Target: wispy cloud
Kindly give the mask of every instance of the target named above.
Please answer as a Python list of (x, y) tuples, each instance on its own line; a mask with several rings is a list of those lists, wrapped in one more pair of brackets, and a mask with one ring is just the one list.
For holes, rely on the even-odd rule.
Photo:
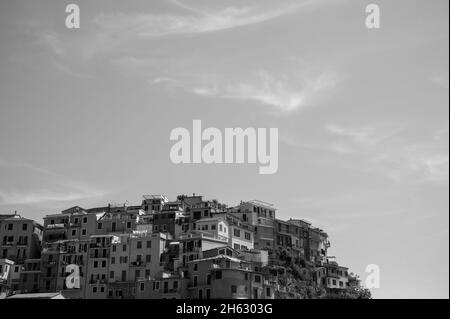
[(41, 38), (40, 36), (41, 43), (49, 47), (54, 54), (59, 56), (65, 53), (65, 48), (63, 43), (62, 43), (58, 34), (54, 32), (45, 32), (40, 34)]
[(54, 202), (69, 202), (83, 199), (100, 197), (106, 195), (108, 192), (92, 186), (88, 184), (47, 170), (28, 163), (12, 162), (0, 159), (0, 206), (17, 205), (42, 204)]
[(403, 130), (403, 126), (386, 124), (370, 125), (366, 125), (358, 127), (347, 127), (335, 124), (327, 124), (324, 129), (329, 133), (341, 139), (341, 142), (347, 142), (347, 145), (341, 144), (334, 144), (337, 145), (341, 145), (344, 149), (349, 150), (355, 145), (365, 147), (372, 147), (381, 143), (394, 136), (402, 130)]
[(307, 106), (311, 102), (315, 95), (332, 88), (337, 84), (337, 77), (335, 74), (323, 73), (312, 79), (288, 79), (285, 77), (276, 78), (265, 71), (260, 71), (257, 75), (254, 81), (231, 83), (213, 83), (208, 86), (194, 87), (190, 90), (195, 94), (203, 96), (248, 101), (254, 101), (274, 108), (282, 112), (290, 112)]
[(36, 35), (39, 43), (44, 46), (49, 53), (47, 56), (51, 64), (58, 70), (63, 74), (73, 77), (83, 79), (91, 78), (92, 76), (87, 72), (81, 70), (82, 63), (76, 63), (73, 59), (67, 58), (71, 56), (69, 51), (70, 49), (65, 42), (61, 40), (61, 36), (57, 33), (53, 32), (42, 32)]
[(406, 129), (402, 126), (382, 125), (371, 125), (358, 128), (346, 127), (333, 124), (329, 124), (324, 128), (330, 133), (340, 138), (339, 140), (331, 143), (331, 150), (344, 153), (355, 153), (366, 158), (365, 165), (363, 169), (387, 176), (397, 181), (422, 182), (432, 182), (448, 184), (449, 176), (449, 164), (448, 133), (448, 129), (441, 129), (428, 134), (429, 138), (422, 138), (420, 141), (413, 138), (405, 138), (399, 133)]
[(429, 78), (431, 82), (443, 88), (448, 90), (449, 88), (449, 77), (448, 73), (446, 74), (438, 75), (434, 75)]
[(382, 123), (357, 126), (340, 125), (333, 123), (324, 125), (325, 136), (320, 134), (312, 138), (301, 139), (288, 132), (283, 132), (280, 137), (280, 141), (288, 146), (322, 152), (335, 153), (340, 156), (331, 159), (332, 165), (337, 165), (354, 170), (386, 177), (397, 182), (413, 184), (422, 183), (431, 183), (441, 185), (448, 185), (449, 179), (449, 172), (448, 123), (441, 128), (416, 132), (417, 128), (399, 123)]
[(448, 151), (436, 146), (432, 147), (423, 145), (414, 145), (401, 148), (397, 150), (392, 150), (388, 153), (378, 154), (371, 163), (375, 164), (367, 169), (374, 172), (383, 174), (397, 181), (404, 182), (431, 182), (441, 184), (448, 184), (449, 178), (449, 160)]
[(34, 192), (19, 192), (21, 191), (4, 192), (0, 191), (0, 205), (21, 205), (38, 204), (50, 202), (68, 202), (75, 201), (88, 198), (93, 198), (105, 195), (105, 193), (101, 192), (97, 192), (85, 190), (78, 192), (74, 191), (73, 193), (67, 192), (56, 192), (48, 190), (38, 190)]
[(153, 14), (137, 13), (120, 14), (112, 13), (99, 14), (93, 22), (106, 32), (118, 32), (136, 35), (138, 37), (148, 38), (172, 35), (189, 34), (198, 34), (210, 32), (226, 30), (259, 23), (265, 22), (293, 12), (303, 7), (310, 5), (312, 1), (291, 1), (283, 3), (277, 7), (257, 6), (234, 6), (212, 9), (192, 5), (188, 5), (180, 1), (170, 1), (177, 7), (183, 9), (183, 12), (174, 12)]

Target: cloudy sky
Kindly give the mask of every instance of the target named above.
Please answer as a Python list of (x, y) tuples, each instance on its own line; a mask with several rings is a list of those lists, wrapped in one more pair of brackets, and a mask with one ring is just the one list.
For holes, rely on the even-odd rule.
[[(366, 0), (229, 0), (75, 1), (81, 8), (81, 29), (69, 31), (65, 26), (65, 1), (35, 0), (0, 0), (0, 214), (18, 210), (22, 215), (40, 220), (45, 215), (76, 205), (88, 207), (115, 202), (140, 203), (142, 194), (165, 194), (172, 198), (178, 194), (198, 193), (234, 206), (241, 200), (260, 199), (277, 205), (279, 218), (303, 218), (328, 231), (332, 242), (331, 254), (364, 278), (366, 265), (377, 264), (381, 270), (381, 288), (372, 291), (377, 298), (449, 297), (449, 222), (448, 218), (449, 138), (449, 67), (448, 0), (378, 0), (381, 10), (381, 30), (368, 30), (364, 25)], [(169, 158), (171, 130), (177, 127), (191, 128), (193, 119), (201, 119), (203, 127), (279, 127), (279, 171), (273, 175), (259, 175), (256, 165), (173, 165)]]

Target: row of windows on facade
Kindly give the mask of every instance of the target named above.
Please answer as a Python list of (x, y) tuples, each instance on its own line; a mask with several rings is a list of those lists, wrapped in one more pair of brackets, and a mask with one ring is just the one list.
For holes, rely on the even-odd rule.
[[(136, 269), (134, 275), (135, 273), (135, 276), (136, 280), (141, 279), (142, 279), (141, 275), (144, 274), (144, 278), (149, 278), (150, 276), (150, 270), (146, 269), (142, 272), (141, 270), (137, 269)], [(92, 274), (90, 278), (90, 283), (95, 283), (98, 281), (105, 281), (106, 279), (106, 274), (101, 274), (94, 275)], [(127, 282), (127, 272), (126, 270), (122, 270), (121, 275), (121, 281), (125, 282), (126, 280)], [(115, 271), (110, 271), (109, 274), (109, 279), (114, 279), (115, 277)]]
[[(98, 261), (94, 261), (93, 266), (94, 268), (98, 268), (100, 264), (102, 268), (105, 268), (106, 266), (106, 261), (105, 260), (101, 261), (101, 263)], [(128, 262), (128, 256), (120, 256), (119, 259), (119, 264), (127, 264)], [(143, 255), (138, 254), (137, 256), (136, 254), (136, 263), (140, 263), (143, 262)], [(149, 263), (150, 261), (151, 263), (151, 255), (145, 255), (145, 262)], [(116, 257), (111, 257), (111, 264), (116, 264)]]
[[(336, 286), (337, 284), (337, 280), (335, 279), (330, 280), (330, 278), (328, 278), (328, 285), (331, 285), (331, 281), (333, 285)], [(350, 285), (348, 283), (348, 282), (339, 281), (339, 287), (342, 287)]]
[[(214, 272), (214, 278), (217, 280), (222, 279), (222, 271), (220, 270)], [(254, 275), (254, 282), (257, 283), (261, 283), (262, 279), (263, 278), (259, 275)], [(193, 278), (193, 286), (196, 287), (198, 283), (198, 279), (199, 275), (194, 275)], [(211, 274), (207, 274), (206, 277), (206, 281), (209, 286), (211, 283)], [(250, 279), (249, 273), (244, 273), (244, 280), (247, 281)], [(197, 271), (197, 264), (194, 264), (194, 271)]]
[(266, 217), (268, 213), (271, 218), (272, 218), (274, 213), (275, 212), (268, 209), (263, 208), (255, 206), (253, 206), (253, 211), (259, 215)]
[[(2, 245), (13, 245), (14, 243), (15, 236), (4, 236), (3, 238)], [(17, 245), (28, 245), (28, 236), (19, 236), (18, 239)]]
[[(15, 256), (16, 259), (21, 259), (19, 258), (26, 259), (27, 255), (27, 249), (19, 249), (21, 248), (17, 249)], [(6, 259), (7, 258), (11, 258), (14, 256), (12, 255), (8, 255), (9, 251), (8, 249), (3, 249), (2, 254), (2, 258)]]
[[(133, 216), (129, 216), (125, 214), (117, 214), (118, 218), (116, 219), (130, 219), (130, 218), (134, 219), (134, 217)], [(81, 220), (83, 224), (87, 224), (88, 222), (88, 217), (83, 217)], [(70, 223), (69, 222), (69, 219), (61, 219), (60, 222), (66, 224)], [(79, 224), (80, 220), (79, 218), (74, 218), (74, 224)], [(55, 219), (51, 219), (50, 222), (52, 225), (56, 223), (56, 221)], [(111, 217), (110, 215), (106, 215), (106, 217)]]
[[(9, 224), (5, 224), (4, 229), (10, 231), (14, 230), (14, 224), (12, 223), (7, 223)], [(24, 231), (28, 230), (28, 225), (29, 224), (25, 223), (20, 224), (22, 225), (22, 230)]]
[[(155, 291), (160, 291), (160, 281), (153, 281), (152, 289)], [(164, 280), (163, 285), (163, 292), (165, 293), (169, 292), (169, 282)], [(231, 294), (236, 294), (238, 291), (238, 287), (235, 285), (231, 285), (230, 290)], [(178, 290), (179, 285), (177, 280), (172, 282), (172, 290), (174, 291)], [(198, 287), (198, 276), (193, 276), (193, 287)], [(209, 287), (205, 289), (207, 299), (209, 299), (210, 293), (211, 291)], [(271, 290), (268, 286), (266, 289), (266, 296), (269, 297), (271, 296)], [(209, 273), (207, 276), (207, 285), (211, 285), (211, 276)], [(218, 279), (222, 279), (221, 272), (217, 271), (215, 278)], [(199, 299), (203, 299), (203, 290), (199, 288)], [(261, 281), (261, 276), (255, 276), (255, 282), (260, 283)], [(140, 290), (143, 291), (145, 290), (145, 283), (140, 283)], [(244, 285), (244, 292), (247, 293), (248, 291), (248, 287)], [(248, 274), (245, 274), (245, 280), (248, 280)]]
[[(92, 259), (93, 258), (106, 258), (107, 256), (107, 250), (105, 249), (93, 249)], [(87, 246), (86, 244), (84, 245), (80, 245), (78, 251), (79, 252), (87, 252)], [(137, 245), (136, 244), (137, 249), (142, 249), (143, 247), (142, 242), (138, 240)], [(71, 258), (72, 256), (68, 255), (70, 256), (65, 256), (64, 255), (63, 260), (70, 263)], [(123, 244), (122, 247), (122, 251), (125, 252), (127, 251), (127, 244)], [(76, 249), (74, 247), (70, 247), (73, 248), (68, 250), (68, 253), (75, 253)], [(53, 255), (49, 254), (51, 255), (48, 255), (48, 262), (52, 262), (53, 260)], [(147, 248), (151, 248), (151, 241), (147, 241), (146, 246)], [(112, 247), (112, 251), (115, 252), (117, 251), (117, 245), (113, 245)], [(142, 258), (142, 255), (137, 255), (138, 260)], [(147, 262), (150, 256), (151, 259), (151, 256), (147, 254), (146, 258)], [(81, 254), (78, 258), (82, 259), (82, 255)], [(115, 257), (112, 257), (112, 260), (115, 260)], [(75, 255), (74, 258), (77, 258)], [(123, 257), (126, 258), (128, 257)]]

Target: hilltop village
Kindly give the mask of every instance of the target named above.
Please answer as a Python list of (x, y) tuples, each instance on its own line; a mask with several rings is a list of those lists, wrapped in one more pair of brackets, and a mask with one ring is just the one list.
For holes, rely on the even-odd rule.
[(207, 200), (195, 194), (191, 196), (181, 195), (171, 202), (165, 195), (144, 195), (141, 205), (131, 206), (124, 204), (86, 209), (76, 206), (58, 213), (45, 216), (43, 225), (16, 214), (0, 215), (0, 298), (13, 298), (138, 299), (276, 299), (335, 298), (361, 298), (368, 294), (354, 293), (361, 290), (358, 278), (326, 254), (331, 243), (326, 232), (301, 219), (291, 219), (284, 221), (276, 218), (276, 210), (273, 205), (257, 200), (243, 201), (233, 208), (214, 200)]

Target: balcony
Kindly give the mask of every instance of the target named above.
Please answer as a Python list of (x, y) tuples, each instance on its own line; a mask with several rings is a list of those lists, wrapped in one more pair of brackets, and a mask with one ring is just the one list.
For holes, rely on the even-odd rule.
[(96, 279), (92, 280), (89, 280), (89, 284), (94, 285), (101, 285), (106, 284), (109, 282), (105, 279)]
[(89, 258), (94, 259), (105, 259), (109, 258), (109, 254), (103, 255), (105, 254), (100, 254), (90, 253), (89, 256)]
[(135, 262), (131, 262), (131, 266), (134, 267), (145, 267), (145, 263), (142, 261), (133, 261)]
[(277, 286), (278, 284), (277, 280), (264, 280), (264, 285), (267, 286)]
[(62, 229), (66, 228), (66, 224), (62, 223), (57, 223), (59, 224), (49, 224), (46, 226), (46, 230), (61, 229)]

